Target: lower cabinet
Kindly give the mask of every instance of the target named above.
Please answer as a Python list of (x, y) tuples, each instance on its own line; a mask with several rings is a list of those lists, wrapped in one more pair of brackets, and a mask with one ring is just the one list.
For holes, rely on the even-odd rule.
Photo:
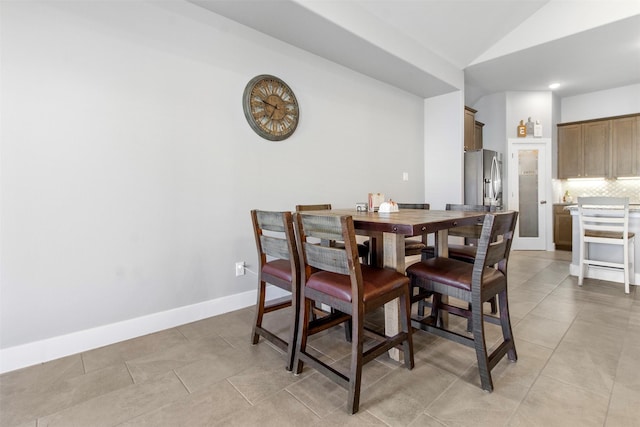
[(564, 209), (567, 206), (563, 204), (557, 204), (553, 206), (553, 216), (554, 238), (555, 248), (558, 250), (563, 250), (572, 251), (572, 217), (569, 211)]

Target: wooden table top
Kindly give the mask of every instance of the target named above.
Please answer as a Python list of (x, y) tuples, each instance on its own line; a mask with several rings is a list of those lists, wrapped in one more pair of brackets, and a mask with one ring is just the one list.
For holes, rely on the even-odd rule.
[(330, 209), (332, 210), (310, 211), (299, 212), (303, 214), (341, 216), (350, 214), (353, 218), (355, 228), (361, 230), (403, 234), (407, 236), (413, 236), (425, 233), (433, 233), (440, 230), (483, 223), (486, 212), (474, 212), (458, 211), (411, 209), (402, 209), (397, 212), (386, 213), (372, 212), (360, 212), (353, 209)]

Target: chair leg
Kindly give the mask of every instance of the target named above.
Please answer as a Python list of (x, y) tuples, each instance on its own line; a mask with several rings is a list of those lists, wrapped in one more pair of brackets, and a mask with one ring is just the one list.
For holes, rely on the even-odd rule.
[(441, 323), (440, 309), (441, 301), (441, 294), (435, 293), (434, 292), (432, 299), (432, 303), (431, 314), (430, 316), (433, 320), (433, 326), (437, 325), (442, 326)]
[(307, 299), (302, 303), (301, 303), (299, 319), (298, 334), (294, 351), (294, 357), (292, 371), (296, 376), (301, 373), (303, 369), (303, 363), (300, 359), (300, 354), (306, 351), (306, 346), (308, 333), (308, 329), (310, 313), (313, 309), (312, 305), (313, 301)]
[(498, 310), (497, 303), (497, 301), (495, 297), (494, 297), (489, 300), (489, 301), (491, 309), (491, 314), (497, 314)]
[(624, 277), (625, 293), (628, 294), (630, 293), (630, 289), (629, 285), (630, 281), (629, 266), (630, 268), (629, 261), (629, 244), (625, 244), (624, 246), (623, 253), (624, 273)]
[(258, 343), (260, 338), (256, 328), (262, 327), (262, 322), (264, 314), (265, 303), (266, 293), (266, 284), (263, 280), (259, 282), (257, 296), (256, 311), (255, 320), (253, 324), (252, 331), (252, 344), (254, 345)]
[(507, 353), (508, 359), (514, 362), (517, 361), (517, 353), (513, 339), (512, 329), (511, 327), (509, 309), (508, 304), (507, 291), (505, 290), (498, 294), (499, 301), (501, 309), (500, 312), (500, 321), (504, 340), (511, 342), (510, 347)]
[(295, 355), (295, 351), (297, 344), (299, 324), (301, 315), (300, 310), (299, 303), (297, 300), (297, 295), (292, 294), (291, 308), (293, 311), (292, 315), (292, 319), (289, 336), (289, 341), (287, 351), (287, 362), (286, 371), (292, 371), (294, 364)]
[(422, 317), (424, 316), (425, 308), (427, 305), (425, 300), (420, 300), (418, 303), (418, 309), (417, 314)]
[(363, 320), (354, 316), (352, 319), (352, 344), (351, 363), (349, 375), (348, 396), (348, 413), (354, 414), (358, 411), (361, 386), (361, 382), (363, 358), (363, 338), (364, 340)]
[(583, 285), (584, 273), (584, 259), (588, 256), (587, 253), (587, 246), (588, 244), (581, 241), (580, 243), (579, 254), (580, 259), (579, 260), (579, 267), (578, 286), (582, 286)]
[(490, 392), (493, 391), (493, 384), (490, 370), (484, 331), (484, 325), (482, 309), (473, 309), (473, 306), (478, 307), (482, 307), (481, 301), (479, 301), (471, 306), (472, 313), (471, 313), (473, 328), (473, 333), (474, 345), (476, 353), (478, 366), (481, 382), (482, 389)]
[(411, 314), (411, 299), (410, 295), (405, 295), (404, 302), (400, 299), (400, 316), (401, 330), (408, 335), (403, 343), (404, 363), (406, 368), (410, 370), (414, 367), (413, 343), (412, 339)]

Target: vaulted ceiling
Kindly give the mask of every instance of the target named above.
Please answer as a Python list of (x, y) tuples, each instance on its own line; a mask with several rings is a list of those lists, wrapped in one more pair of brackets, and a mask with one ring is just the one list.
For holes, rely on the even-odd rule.
[(340, 64), (425, 98), (464, 89), (466, 104), (471, 105), (484, 95), (506, 91), (546, 91), (551, 82), (562, 84), (555, 92), (562, 97), (640, 83), (640, 0), (235, 0), (190, 0), (206, 9)]

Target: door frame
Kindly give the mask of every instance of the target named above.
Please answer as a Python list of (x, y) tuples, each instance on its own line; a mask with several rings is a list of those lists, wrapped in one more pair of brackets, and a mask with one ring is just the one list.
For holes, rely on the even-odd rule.
[(515, 154), (518, 149), (541, 149), (541, 156), (538, 163), (545, 167), (538, 179), (540, 200), (537, 202), (545, 201), (543, 208), (539, 210), (540, 214), (541, 226), (540, 239), (533, 240), (521, 239), (517, 232), (512, 244), (512, 250), (545, 250), (550, 251), (554, 250), (553, 235), (553, 210), (552, 163), (552, 145), (551, 138), (508, 138), (508, 154), (506, 159), (508, 174), (507, 178), (508, 182), (507, 191), (508, 191), (507, 206), (509, 210), (518, 210), (519, 193), (518, 182), (518, 164)]

